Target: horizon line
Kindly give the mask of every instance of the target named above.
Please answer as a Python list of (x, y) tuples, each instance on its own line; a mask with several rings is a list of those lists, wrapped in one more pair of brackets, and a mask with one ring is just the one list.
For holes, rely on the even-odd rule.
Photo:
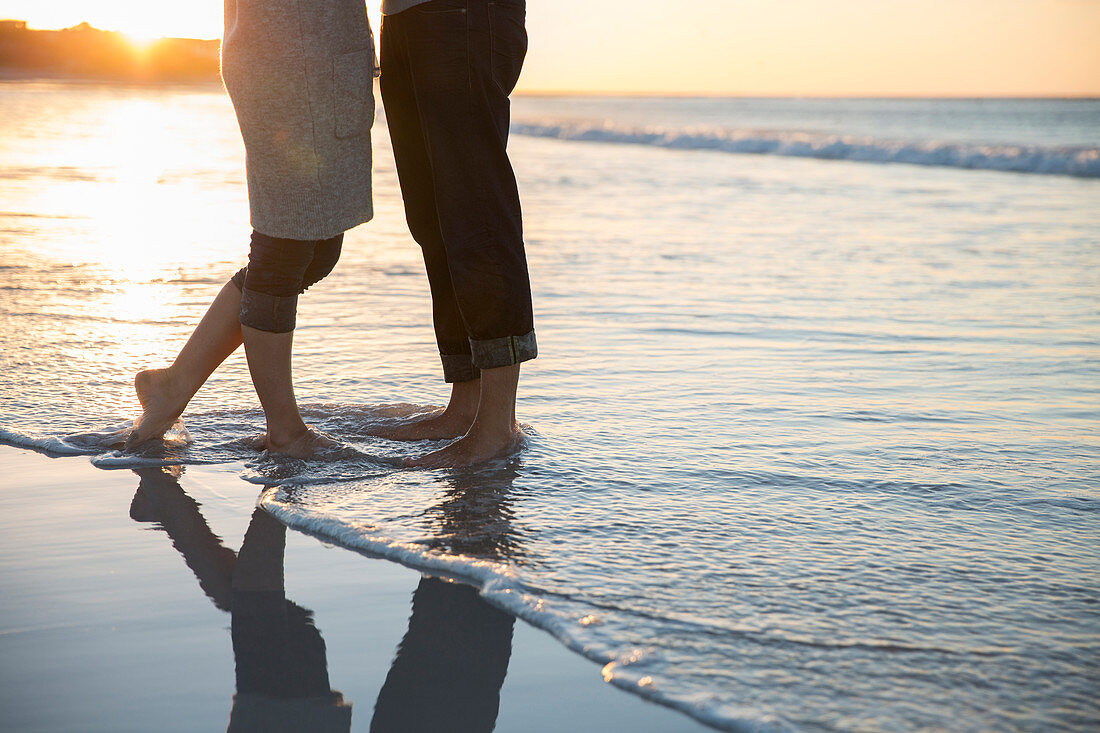
[(952, 100), (962, 101), (1003, 100), (1043, 100), (1100, 101), (1100, 92), (1077, 94), (1040, 93), (987, 94), (967, 93), (894, 93), (875, 92), (869, 93), (847, 92), (751, 92), (671, 91), (539, 90), (527, 90), (520, 88), (512, 96), (586, 96), (652, 98), (717, 99), (843, 99)]
[[(978, 101), (983, 100), (1040, 100), (1091, 101), (1100, 100), (1100, 90), (1072, 94), (1036, 92), (992, 93), (968, 92), (861, 92), (839, 91), (753, 91), (617, 90), (584, 89), (580, 90), (558, 89), (525, 89), (521, 86), (514, 92), (514, 96), (558, 97), (577, 96), (633, 98), (728, 99), (804, 99), (869, 100), (873, 99)], [(15, 18), (0, 18), (0, 22), (24, 23), (26, 31), (56, 32), (73, 29), (85, 25), (94, 30), (106, 33), (116, 33), (136, 41), (139, 37), (125, 31), (100, 28), (87, 21), (82, 21), (70, 26), (55, 28), (31, 27), (26, 20)], [(204, 38), (162, 35), (144, 40), (161, 41), (179, 40), (183, 41), (220, 42), (222, 37)], [(47, 76), (41, 78), (62, 78)]]
[[(518, 88), (511, 97), (580, 97), (629, 99), (790, 100), (837, 100), (956, 101), (1043, 101), (1100, 102), (1100, 93), (1075, 95), (1030, 93), (1026, 94), (958, 94), (814, 92), (694, 92), (674, 91), (531, 89)], [(0, 67), (0, 83), (43, 82), (70, 83), (98, 83), (120, 85), (223, 85), (218, 77), (187, 79), (139, 80), (121, 77), (69, 75), (57, 73), (23, 73), (21, 69)]]

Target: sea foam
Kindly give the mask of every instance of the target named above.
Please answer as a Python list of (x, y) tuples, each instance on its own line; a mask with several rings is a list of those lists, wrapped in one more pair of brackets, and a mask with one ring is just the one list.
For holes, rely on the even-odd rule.
[(638, 127), (609, 123), (573, 122), (520, 122), (512, 123), (511, 131), (518, 135), (576, 141), (634, 144), (681, 150), (699, 150), (741, 154), (755, 154), (878, 163), (902, 163), (915, 165), (1094, 178), (1100, 177), (1100, 148), (970, 143), (932, 140), (915, 141), (791, 131), (707, 128)]
[(22, 433), (18, 431), (0, 428), (0, 444), (4, 444), (28, 449), (48, 455), (59, 456), (65, 456), (88, 455), (102, 452), (102, 448), (84, 445), (61, 436), (39, 436)]
[(368, 556), (389, 560), (418, 571), (473, 585), (488, 603), (549, 633), (570, 650), (602, 665), (603, 678), (607, 682), (651, 701), (681, 712), (713, 728), (741, 733), (784, 733), (795, 729), (773, 714), (747, 706), (739, 706), (721, 702), (718, 697), (695, 691), (676, 691), (661, 678), (631, 668), (640, 661), (649, 661), (654, 652), (644, 649), (618, 650), (594, 632), (590, 614), (573, 612), (561, 607), (566, 602), (552, 598), (527, 585), (510, 564), (493, 560), (434, 552), (422, 543), (400, 541), (378, 533), (376, 528), (298, 503), (285, 488), (272, 487), (259, 496), (257, 505), (290, 527), (319, 539)]

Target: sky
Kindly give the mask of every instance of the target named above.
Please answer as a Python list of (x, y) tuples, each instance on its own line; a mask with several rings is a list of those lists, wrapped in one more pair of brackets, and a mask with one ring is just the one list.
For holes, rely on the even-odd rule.
[[(679, 4), (665, 0), (528, 0), (530, 50), (518, 91), (768, 95), (1010, 96), (1100, 96), (1100, 0), (696, 0)], [(219, 38), (223, 16), (221, 0), (190, 0), (173, 3), (125, 0), (0, 0), (0, 17), (27, 20), (34, 28), (60, 28), (87, 21), (98, 27), (147, 38), (163, 36)], [(379, 0), (367, 0), (372, 22), (377, 24)]]

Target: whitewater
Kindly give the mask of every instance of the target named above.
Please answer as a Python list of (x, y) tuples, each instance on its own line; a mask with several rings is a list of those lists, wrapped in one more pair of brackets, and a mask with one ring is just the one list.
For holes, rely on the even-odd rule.
[(0, 83), (0, 201), (0, 441), (113, 470), (155, 465), (224, 464), (239, 472), (241, 491), (287, 525), (339, 546), (475, 585), (489, 602), (552, 634), (612, 684), (725, 731), (1086, 729), (1100, 722), (1100, 558), (1095, 551), (1100, 517), (1100, 307), (1100, 184), (1094, 179), (1100, 127), (1095, 100), (801, 100), (517, 98), (511, 150), (522, 188), (541, 357), (524, 368), (518, 412), (528, 438), (519, 454), (477, 471), (404, 471), (401, 459), (436, 447), (374, 439), (372, 429), (433, 409), (445, 399), (433, 345), (427, 289), (417, 249), (407, 236), (384, 124), (376, 127), (376, 221), (349, 233), (339, 268), (301, 301), (294, 367), (307, 421), (346, 444), (330, 461), (302, 462), (256, 452), (264, 422), (238, 354), (202, 390), (167, 443), (125, 453), (117, 439), (137, 410), (130, 382), (136, 369), (165, 364), (248, 250), (240, 133), (220, 90)]
[(874, 138), (753, 130), (638, 128), (610, 124), (574, 123), (516, 123), (511, 130), (516, 134), (578, 141), (637, 144), (684, 150), (709, 150), (731, 153), (787, 156), (878, 163), (891, 163), (1087, 177), (1100, 177), (1100, 148), (993, 145), (921, 141), (913, 142)]

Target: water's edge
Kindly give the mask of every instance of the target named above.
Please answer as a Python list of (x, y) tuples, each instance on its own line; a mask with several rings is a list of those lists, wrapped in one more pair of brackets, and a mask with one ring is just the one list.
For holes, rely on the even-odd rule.
[(282, 489), (276, 487), (263, 491), (256, 504), (291, 529), (371, 558), (387, 560), (417, 571), (464, 583), (478, 589), (480, 596), (493, 606), (548, 633), (569, 650), (602, 666), (603, 679), (623, 690), (686, 715), (713, 729), (741, 733), (786, 733), (794, 729), (777, 719), (759, 719), (737, 714), (719, 703), (694, 702), (662, 691), (659, 677), (633, 673), (629, 668), (629, 659), (582, 637), (577, 619), (552, 610), (553, 602), (527, 593), (522, 582), (506, 564), (472, 558), (464, 558), (431, 553), (414, 543), (405, 543), (371, 533), (353, 524), (319, 512), (301, 509), (286, 501)]

